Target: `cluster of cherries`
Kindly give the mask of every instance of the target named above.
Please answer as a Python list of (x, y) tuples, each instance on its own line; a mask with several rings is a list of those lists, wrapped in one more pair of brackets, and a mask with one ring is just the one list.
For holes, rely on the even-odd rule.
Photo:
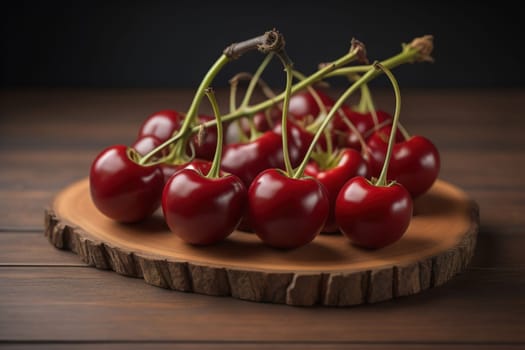
[[(368, 248), (380, 248), (399, 240), (408, 227), (412, 216), (414, 199), (429, 190), (438, 176), (440, 164), (438, 149), (424, 136), (409, 136), (406, 130), (398, 128), (399, 103), (393, 116), (372, 107), (366, 82), (382, 71), (391, 79), (399, 102), (399, 90), (392, 73), (379, 63), (369, 66), (365, 74), (356, 78), (351, 88), (335, 101), (321, 89), (309, 85), (292, 93), (291, 66), (284, 61), (287, 74), (287, 86), (280, 103), (267, 103), (255, 113), (246, 113), (234, 107), (229, 116), (222, 117), (212, 90), (205, 83), (195, 96), (197, 105), (204, 96), (209, 97), (215, 116), (198, 115), (191, 109), (186, 115), (172, 110), (164, 110), (153, 114), (144, 121), (132, 146), (119, 145), (108, 147), (99, 154), (92, 164), (90, 174), (90, 190), (94, 204), (104, 215), (123, 223), (137, 222), (151, 216), (161, 204), (165, 220), (171, 231), (187, 243), (198, 245), (208, 245), (222, 241), (236, 229), (254, 233), (267, 245), (278, 248), (297, 248), (310, 242), (320, 233), (341, 232), (356, 245)], [(346, 103), (347, 97), (358, 88), (362, 89), (362, 98), (371, 108), (358, 110)], [(356, 56), (362, 51), (356, 50), (352, 55)]]

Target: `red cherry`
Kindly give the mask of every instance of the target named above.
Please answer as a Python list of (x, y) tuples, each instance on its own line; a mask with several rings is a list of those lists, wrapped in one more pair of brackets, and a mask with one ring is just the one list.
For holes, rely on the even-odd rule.
[(138, 137), (139, 139), (145, 136), (152, 135), (158, 138), (162, 143), (172, 137), (174, 132), (180, 128), (183, 119), (182, 115), (175, 111), (171, 110), (161, 110), (149, 116), (143, 123), (139, 130)]
[[(423, 136), (412, 136), (407, 140), (396, 143), (393, 148), (391, 159), (387, 174), (389, 180), (394, 180), (402, 184), (410, 193), (414, 198), (423, 194), (428, 191), (438, 177), (440, 168), (440, 157), (439, 152), (433, 143)], [(368, 160), (371, 176), (378, 177), (386, 155), (387, 141), (376, 132), (367, 142), (368, 148)]]
[(264, 170), (270, 168), (279, 167), (280, 163), (279, 158), (282, 159), (282, 155), (281, 136), (271, 131), (267, 131), (256, 140), (245, 143), (230, 144), (224, 147), (224, 151), (222, 155), (221, 165), (221, 169), (237, 176), (242, 180), (246, 187), (249, 187), (253, 179)]
[(363, 177), (354, 177), (343, 186), (337, 198), (335, 212), (337, 222), (341, 231), (348, 238), (356, 245), (367, 248), (377, 249), (391, 244), (399, 240), (408, 228), (413, 210), (413, 201), (408, 191), (401, 185), (397, 183), (387, 186), (375, 186)]
[(163, 192), (162, 205), (165, 219), (171, 231), (187, 243), (198, 245), (207, 245), (216, 243), (224, 239), (233, 232), (240, 222), (246, 203), (246, 190), (240, 179), (233, 175), (216, 178), (208, 178), (191, 169), (183, 169), (174, 174), (167, 182)]
[(117, 145), (106, 148), (97, 156), (91, 166), (90, 173), (90, 193), (94, 204), (103, 214), (119, 222), (134, 222), (139, 221), (151, 215), (159, 206), (164, 182), (162, 172), (158, 166), (143, 166), (130, 159), (130, 151), (125, 145)]
[(344, 149), (339, 151), (338, 162), (332, 167), (328, 169), (321, 169), (318, 163), (314, 161), (310, 162), (305, 169), (305, 175), (315, 177), (326, 189), (330, 205), (330, 212), (326, 223), (323, 232), (336, 232), (338, 228), (335, 218), (335, 209), (336, 199), (343, 185), (351, 178), (355, 176), (361, 176), (366, 177), (368, 172), (367, 168), (367, 164), (359, 152), (353, 149)]
[(415, 198), (427, 192), (432, 186), (439, 175), (440, 165), (440, 156), (438, 150), (432, 142), (423, 136), (412, 136), (411, 138), (394, 146), (393, 158), (389, 169), (392, 173), (389, 177), (402, 184), (410, 193)]
[(310, 242), (319, 234), (325, 223), (329, 212), (329, 204), (325, 188), (318, 181), (310, 177), (298, 179), (287, 177), (282, 171), (275, 169), (268, 169), (257, 176), (248, 190), (248, 201), (249, 221), (252, 228), (261, 240), (267, 245), (278, 248), (297, 248)]
[[(381, 171), (385, 159), (388, 146), (388, 140), (392, 129), (392, 125), (386, 125), (377, 130), (370, 135), (366, 141), (367, 147), (366, 153), (369, 165), (370, 176), (374, 177), (378, 177)], [(399, 130), (397, 130), (395, 140), (396, 144), (405, 141), (405, 139)], [(393, 154), (396, 152), (396, 145), (394, 145)], [(391, 162), (394, 162), (395, 156), (393, 156)]]

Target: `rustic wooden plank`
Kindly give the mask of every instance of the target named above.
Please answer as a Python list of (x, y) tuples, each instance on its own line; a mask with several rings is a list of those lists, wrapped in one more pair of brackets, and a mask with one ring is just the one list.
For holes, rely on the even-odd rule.
[(26, 191), (6, 190), (0, 190), (0, 211), (3, 215), (0, 215), (0, 229), (3, 231), (14, 229), (27, 229), (25, 230), (43, 229), (44, 219), (44, 208), (49, 205), (55, 193), (49, 191), (35, 190)]
[(63, 250), (58, 249), (49, 244), (48, 240), (44, 236), (42, 232), (4, 232), (0, 234), (0, 262), (0, 266), (13, 266), (34, 265), (51, 266), (55, 265), (66, 266), (88, 266), (75, 255)]
[(45, 341), (134, 340), (147, 341), (200, 341), (213, 342), (236, 341), (282, 341), (321, 342), (326, 341), (375, 342), (470, 343), (525, 342), (525, 307), (522, 301), (525, 290), (525, 269), (472, 269), (439, 288), (428, 290), (420, 294), (376, 304), (350, 308), (304, 308), (249, 302), (228, 298), (214, 297), (171, 291), (146, 285), (137, 279), (122, 277), (106, 271), (74, 267), (66, 268), (49, 268), (19, 267), (15, 268), (0, 268), (0, 310), (0, 339)]

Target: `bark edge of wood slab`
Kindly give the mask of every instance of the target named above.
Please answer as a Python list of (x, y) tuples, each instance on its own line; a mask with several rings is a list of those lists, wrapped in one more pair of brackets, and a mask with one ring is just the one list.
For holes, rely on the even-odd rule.
[(321, 305), (332, 306), (347, 306), (378, 302), (418, 293), (432, 287), (440, 286), (465, 269), (473, 256), (479, 227), (479, 207), (461, 189), (439, 179), (429, 192), (415, 201), (415, 215), (405, 236), (393, 245), (375, 251), (356, 248), (341, 234), (322, 234), (311, 243), (299, 249), (284, 251), (267, 247), (253, 234), (235, 231), (225, 242), (214, 246), (198, 247), (185, 244), (169, 231), (160, 212), (150, 219), (138, 224), (128, 225), (116, 223), (100, 214), (91, 201), (88, 180), (84, 179), (70, 185), (58, 193), (51, 205), (45, 212), (45, 235), (51, 244), (60, 249), (69, 250), (80, 256), (85, 263), (100, 269), (110, 269), (120, 274), (144, 279), (146, 283), (173, 290), (217, 296), (227, 296), (259, 302), (277, 303), (299, 306)]

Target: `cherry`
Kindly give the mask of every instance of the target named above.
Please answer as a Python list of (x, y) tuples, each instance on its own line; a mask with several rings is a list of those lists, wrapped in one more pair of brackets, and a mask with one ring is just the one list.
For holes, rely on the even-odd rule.
[(343, 186), (336, 200), (335, 215), (338, 224), (343, 234), (355, 244), (362, 247), (376, 249), (389, 245), (400, 239), (409, 225), (413, 209), (413, 203), (409, 193), (402, 185), (395, 183), (389, 186), (375, 186), (363, 177), (354, 177)]
[(322, 168), (318, 162), (314, 161), (309, 162), (305, 169), (305, 175), (315, 177), (326, 189), (330, 205), (330, 212), (326, 223), (322, 232), (336, 232), (338, 228), (335, 218), (335, 211), (336, 199), (343, 185), (351, 178), (355, 176), (361, 176), (366, 177), (368, 172), (367, 168), (367, 164), (359, 152), (353, 149), (342, 149), (335, 155), (333, 164), (328, 164), (327, 168)]
[[(433, 143), (423, 136), (413, 136), (408, 139), (398, 142), (393, 146), (392, 157), (388, 170), (388, 179), (394, 180), (404, 185), (414, 198), (419, 196), (428, 191), (438, 177), (440, 166), (440, 159), (439, 152)], [(368, 147), (368, 161), (372, 176), (379, 176), (380, 166), (385, 160), (388, 145), (382, 133), (391, 129), (391, 127), (385, 127), (372, 135), (367, 143)]]
[(216, 243), (226, 238), (238, 225), (244, 212), (246, 200), (246, 190), (240, 179), (233, 175), (229, 175), (218, 178), (209, 178), (192, 169), (182, 169), (175, 173), (167, 182), (163, 193), (162, 206), (165, 218), (170, 230), (187, 243), (199, 245), (207, 245)]
[(354, 244), (367, 248), (377, 249), (393, 243), (402, 237), (409, 225), (413, 210), (413, 202), (410, 194), (400, 183), (387, 183), (387, 174), (394, 144), (400, 112), (400, 96), (399, 87), (395, 78), (389, 70), (376, 62), (373, 67), (383, 70), (393, 85), (396, 99), (396, 108), (384, 163), (378, 179), (373, 183), (362, 177), (354, 177), (344, 184), (336, 199), (335, 216), (340, 229)]
[(264, 171), (255, 178), (248, 191), (248, 214), (251, 227), (262, 241), (270, 246), (278, 248), (297, 248), (310, 242), (319, 234), (325, 223), (329, 212), (329, 204), (326, 191), (318, 181), (312, 178), (293, 179), (287, 176), (282, 171), (275, 169), (269, 169)]
[(180, 128), (183, 118), (181, 114), (176, 111), (172, 110), (161, 110), (151, 115), (144, 121), (139, 130), (138, 137), (139, 139), (143, 137), (148, 135), (152, 135), (158, 138), (162, 143), (172, 137), (174, 132)]
[(215, 97), (210, 88), (205, 91), (211, 102), (217, 122), (217, 137), (215, 154), (212, 165), (208, 173), (204, 176), (200, 171), (186, 168), (175, 172), (169, 179), (165, 185), (162, 197), (162, 206), (165, 219), (171, 231), (184, 241), (191, 244), (200, 245), (207, 245), (216, 243), (226, 238), (239, 224), (245, 210), (246, 196), (246, 188), (238, 177), (230, 174), (221, 176), (220, 171), (220, 166), (223, 138), (222, 122)]
[(159, 207), (163, 185), (163, 174), (158, 166), (142, 166), (131, 159), (133, 152), (124, 145), (115, 145), (105, 149), (96, 157), (91, 166), (89, 179), (91, 197), (96, 207), (105, 215), (117, 221), (127, 223), (139, 221), (148, 217)]
[(392, 163), (391, 178), (399, 182), (409, 191), (413, 198), (417, 197), (427, 192), (432, 186), (439, 175), (440, 165), (440, 156), (438, 150), (432, 142), (423, 136), (412, 136), (411, 138), (394, 146), (394, 151), (393, 155), (394, 159)]
[(280, 142), (281, 138), (278, 134), (272, 131), (268, 131), (255, 140), (249, 142), (226, 145), (222, 156), (221, 167), (224, 171), (234, 174), (240, 178), (247, 187), (249, 187), (254, 178), (265, 169), (279, 167), (282, 150)]

